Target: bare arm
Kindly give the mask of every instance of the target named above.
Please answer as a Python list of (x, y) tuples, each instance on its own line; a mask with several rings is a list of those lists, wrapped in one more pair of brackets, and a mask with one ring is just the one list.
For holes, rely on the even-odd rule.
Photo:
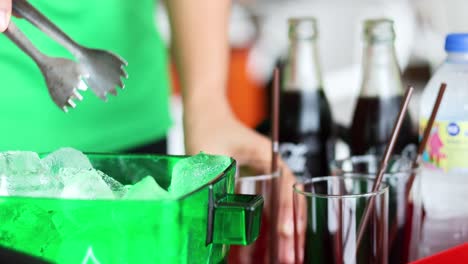
[(8, 26), (11, 17), (12, 5), (12, 0), (0, 0), (0, 32), (2, 32), (6, 30)]
[(192, 117), (211, 109), (215, 109), (225, 114), (230, 111), (226, 96), (226, 82), (228, 59), (228, 24), (230, 4), (230, 0), (204, 0), (198, 1), (176, 0), (166, 1), (171, 21), (172, 43), (173, 56), (180, 74), (183, 91), (183, 99), (185, 110), (185, 122), (192, 123)]
[[(166, 0), (171, 21), (172, 33), (172, 50), (182, 85), (183, 93), (185, 144), (187, 154), (194, 154), (202, 150), (209, 153), (228, 155), (235, 158), (240, 165), (245, 165), (260, 173), (269, 173), (271, 161), (271, 141), (240, 123), (231, 111), (226, 94), (226, 83), (229, 55), (228, 36), (229, 0)], [(294, 259), (293, 251), (292, 214), (292, 184), (295, 178), (287, 168), (283, 168), (283, 177), (281, 187), (281, 194), (279, 222), (280, 248), (280, 263), (292, 263)]]
[(211, 153), (228, 155), (234, 157), (240, 164), (249, 165), (253, 159), (264, 159), (265, 162), (255, 163), (258, 169), (263, 170), (268, 167), (266, 162), (270, 157), (258, 154), (263, 149), (250, 147), (257, 145), (269, 149), (269, 140), (244, 127), (234, 116), (229, 105), (226, 93), (226, 81), (229, 56), (228, 35), (228, 23), (230, 7), (230, 0), (202, 0), (198, 1), (176, 0), (166, 1), (171, 22), (172, 42), (172, 52), (181, 81), (183, 93), (185, 144), (187, 154), (194, 154), (200, 151)]

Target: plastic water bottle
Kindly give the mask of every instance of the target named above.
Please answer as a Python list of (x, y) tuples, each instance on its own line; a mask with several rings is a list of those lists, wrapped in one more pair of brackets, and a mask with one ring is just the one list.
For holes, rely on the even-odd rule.
[(421, 98), (420, 121), (420, 133), (421, 137), (431, 113), (440, 85), (444, 82), (448, 85), (430, 135), (423, 157), (423, 167), (420, 174), (422, 203), (425, 213), (419, 247), (419, 257), (423, 257), (468, 241), (468, 106), (468, 33), (463, 34), (449, 34), (446, 38), (445, 49), (447, 53), (446, 59), (437, 70), (426, 87)]

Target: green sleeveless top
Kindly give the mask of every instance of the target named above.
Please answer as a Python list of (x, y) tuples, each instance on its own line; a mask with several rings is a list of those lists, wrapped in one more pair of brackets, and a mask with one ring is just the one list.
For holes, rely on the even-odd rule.
[[(29, 0), (33, 5), (47, 16), (63, 30), (79, 43), (88, 47), (109, 50), (128, 60), (127, 71), (129, 75), (125, 89), (118, 91), (118, 96), (109, 95), (108, 101), (104, 102), (97, 98), (90, 89), (81, 93), (84, 98), (82, 102), (75, 100), (77, 107), (65, 113), (54, 104), (48, 93), (44, 78), (35, 63), (6, 37), (0, 34), (0, 150), (31, 150), (41, 152), (51, 151), (64, 146), (68, 146), (90, 152), (111, 152), (133, 147), (160, 139), (166, 135), (170, 122), (168, 106), (169, 90), (166, 50), (156, 29), (154, 16), (155, 0)], [(66, 50), (23, 19), (12, 19), (42, 52), (49, 55), (73, 58)]]

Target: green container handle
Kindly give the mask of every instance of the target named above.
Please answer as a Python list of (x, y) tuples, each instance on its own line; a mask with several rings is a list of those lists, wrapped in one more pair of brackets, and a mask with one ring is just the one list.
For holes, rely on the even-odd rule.
[(214, 203), (213, 243), (217, 244), (238, 245), (248, 245), (255, 241), (259, 235), (262, 212), (264, 201), (262, 195), (250, 195), (228, 194), (226, 196)]

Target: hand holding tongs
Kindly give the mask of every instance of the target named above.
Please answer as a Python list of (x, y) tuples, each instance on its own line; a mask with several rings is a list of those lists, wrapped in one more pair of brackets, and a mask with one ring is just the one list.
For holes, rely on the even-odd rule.
[(52, 58), (40, 52), (16, 26), (12, 21), (5, 33), (12, 41), (34, 60), (42, 72), (45, 78), (49, 92), (54, 102), (63, 110), (67, 112), (67, 106), (75, 107), (74, 99), (82, 100), (82, 96), (78, 93), (77, 89), (82, 90), (86, 90), (89, 86), (97, 96), (103, 100), (107, 100), (107, 92), (117, 96), (115, 86), (124, 87), (121, 77), (128, 78), (127, 74), (123, 68), (128, 64), (125, 60), (114, 54), (107, 51), (87, 48), (80, 45), (73, 40), (62, 31), (46, 17), (25, 0), (13, 0), (13, 11), (19, 16), (24, 18), (67, 49), (79, 61), (77, 62), (62, 58)]

